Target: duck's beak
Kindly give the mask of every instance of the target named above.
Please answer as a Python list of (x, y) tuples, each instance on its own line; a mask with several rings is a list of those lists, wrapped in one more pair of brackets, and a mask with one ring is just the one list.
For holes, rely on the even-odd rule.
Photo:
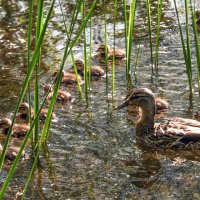
[(118, 110), (123, 108), (127, 106), (128, 106), (129, 102), (128, 98), (127, 100), (126, 98), (121, 104), (114, 108), (114, 110)]

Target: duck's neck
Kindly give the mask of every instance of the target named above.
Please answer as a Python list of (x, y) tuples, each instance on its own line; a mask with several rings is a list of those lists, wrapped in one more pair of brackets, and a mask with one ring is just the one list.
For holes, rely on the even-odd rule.
[(150, 102), (146, 105), (140, 108), (141, 110), (140, 117), (137, 123), (136, 130), (137, 136), (142, 137), (146, 135), (151, 134), (154, 132), (154, 124), (155, 108), (155, 100), (152, 100), (152, 102)]

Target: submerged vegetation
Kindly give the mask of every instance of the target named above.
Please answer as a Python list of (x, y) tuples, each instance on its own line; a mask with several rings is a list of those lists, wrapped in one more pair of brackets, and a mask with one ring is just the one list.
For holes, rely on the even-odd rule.
[[(92, 75), (100, 72), (92, 71), (92, 59), (100, 59), (97, 61), (104, 66), (105, 72), (105, 89), (106, 99), (108, 100), (111, 93), (112, 99), (115, 97), (115, 86), (116, 82), (115, 78), (117, 71), (115, 66), (125, 64), (124, 72), (126, 75), (127, 86), (133, 81), (129, 79), (134, 75), (132, 79), (137, 79), (137, 70), (141, 70), (137, 67), (140, 57), (140, 49), (143, 42), (142, 31), (138, 34), (135, 30), (135, 26), (137, 22), (137, 10), (139, 1), (131, 0), (128, 4), (125, 0), (121, 1), (114, 0), (112, 9), (106, 7), (106, 0), (85, 1), (81, 0), (74, 2), (72, 15), (70, 20), (66, 19), (66, 15), (63, 8), (62, 1), (58, 1), (52, 0), (51, 3), (45, 3), (41, 0), (37, 1), (37, 10), (34, 4), (34, 0), (29, 0), (29, 16), (27, 32), (27, 70), (26, 77), (19, 96), (16, 108), (12, 117), (12, 122), (8, 132), (2, 150), (1, 148), (0, 167), (2, 169), (12, 134), (12, 132), (20, 106), (25, 99), (29, 100), (29, 107), (33, 106), (33, 111), (29, 110), (29, 121), (30, 129), (24, 137), (19, 150), (12, 164), (1, 188), (0, 199), (4, 197), (9, 184), (23, 154), (28, 141), (31, 140), (32, 148), (32, 165), (23, 190), (22, 195), (24, 196), (35, 170), (39, 164), (39, 155), (48, 142), (49, 134), (53, 113), (60, 87), (65, 84), (66, 72), (64, 72), (65, 64), (67, 59), (71, 60), (74, 77), (76, 84), (73, 88), (77, 88), (79, 95), (79, 99), (84, 101), (88, 104), (93, 79)], [(40, 79), (42, 60), (43, 45), (44, 39), (48, 31), (48, 26), (54, 15), (54, 9), (56, 2), (59, 6), (62, 14), (62, 22), (66, 39), (64, 46), (63, 56), (56, 75), (52, 77), (50, 84), (54, 87), (52, 92), (50, 88), (42, 99), (40, 97), (42, 81)], [(183, 27), (179, 17), (179, 11), (177, 7), (176, 0), (174, 0), (174, 6), (178, 24), (188, 80), (190, 95), (193, 95), (195, 82), (194, 73), (197, 77), (198, 90), (200, 93), (200, 55), (198, 35), (196, 9), (195, 2), (185, 0), (185, 27)], [(147, 18), (149, 53), (149, 68), (151, 68), (152, 76), (159, 74), (159, 51), (162, 16), (163, 2), (162, 0), (157, 1), (156, 13), (154, 13), (157, 21), (153, 21), (151, 6), (151, 1), (145, 0), (145, 22)], [(102, 27), (104, 33), (103, 37), (104, 41), (96, 49), (96, 53), (92, 40), (94, 33), (92, 29), (95, 17), (94, 15), (100, 3), (103, 8), (104, 23)], [(116, 30), (118, 7), (123, 8), (124, 26), (123, 34), (125, 50), (119, 49), (116, 39), (117, 37)], [(79, 41), (83, 43), (83, 76), (84, 84), (81, 84), (79, 77), (79, 72), (74, 53), (74, 48)], [(108, 13), (112, 16), (114, 34), (112, 39), (113, 43), (109, 42), (108, 30), (109, 24)], [(49, 106), (41, 128), (40, 114), (45, 105)], [(196, 63), (194, 68), (194, 57), (191, 52), (195, 46)], [(190, 33), (192, 27), (194, 39), (190, 38)], [(32, 92), (34, 96), (33, 102), (31, 96)], [(109, 71), (112, 71), (112, 76), (109, 75)], [(78, 26), (78, 32), (74, 27)], [(87, 33), (89, 27), (89, 38)], [(51, 98), (48, 97), (51, 91)], [(131, 89), (136, 86), (131, 85)], [(113, 45), (110, 48), (109, 44)], [(193, 41), (195, 45), (192, 46)], [(111, 88), (109, 84), (111, 81)]]

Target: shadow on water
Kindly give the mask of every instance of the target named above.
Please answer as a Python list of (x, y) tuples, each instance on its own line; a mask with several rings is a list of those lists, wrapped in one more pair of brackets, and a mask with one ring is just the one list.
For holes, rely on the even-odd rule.
[[(137, 69), (137, 79), (135, 79), (132, 71), (127, 87), (124, 63), (116, 67), (116, 81), (114, 98), (107, 97), (105, 91), (106, 87), (104, 78), (98, 81), (92, 82), (88, 106), (84, 101), (78, 99), (78, 91), (74, 88), (68, 88), (75, 100), (70, 104), (56, 104), (55, 110), (60, 122), (52, 124), (48, 145), (44, 147), (40, 157), (40, 165), (35, 172), (26, 194), (26, 199), (163, 199), (200, 199), (199, 185), (200, 167), (199, 163), (200, 157), (199, 152), (176, 152), (139, 146), (136, 140), (135, 127), (136, 116), (125, 109), (115, 113), (111, 109), (125, 98), (127, 91), (137, 87), (150, 87), (155, 94), (169, 100), (171, 110), (156, 117), (156, 121), (161, 121), (173, 116), (192, 117), (193, 113), (199, 108), (198, 96), (195, 92), (194, 100), (190, 101), (180, 40), (172, 1), (164, 1), (161, 28), (161, 39), (158, 74), (152, 76), (150, 64), (150, 55), (147, 30), (147, 20), (144, 16), (146, 11), (144, 1), (138, 1), (134, 37), (134, 44), (139, 44), (139, 37), (142, 31), (142, 40)], [(26, 71), (26, 33), (28, 13), (27, 2), (23, 1), (10, 1), (1, 1), (0, 10), (0, 58), (0, 117), (11, 116), (16, 104)], [(64, 29), (61, 22), (61, 15), (58, 2), (54, 11), (54, 15), (47, 32), (43, 47), (43, 67), (44, 73), (41, 73), (41, 85), (50, 79), (51, 73), (54, 67), (58, 66), (62, 57), (65, 39)], [(31, 159), (21, 163), (16, 172), (5, 197), (7, 199), (13, 199), (17, 192), (22, 190), (32, 163)], [(102, 6), (100, 3), (93, 19), (93, 45), (104, 42)], [(123, 11), (121, 1), (119, 4), (116, 29), (117, 43), (119, 47), (124, 48), (124, 38)], [(113, 1), (108, 1), (106, 8), (108, 12), (108, 42), (112, 47), (113, 41), (113, 14), (109, 12), (113, 7)], [(81, 39), (74, 49), (76, 59), (83, 56), (83, 45)], [(63, 3), (67, 16), (68, 23), (75, 1)], [(5, 165), (0, 175), (0, 185), (2, 185), (11, 164)], [(153, 22), (156, 20), (156, 1), (152, 1)], [(183, 10), (183, 1), (178, 1), (180, 10)], [(70, 67), (70, 57), (66, 64), (65, 69)], [(111, 70), (109, 70), (109, 77), (111, 82)], [(153, 23), (153, 32), (157, 25)], [(27, 153), (32, 151), (27, 147)], [(132, 62), (134, 66), (134, 53)], [(77, 22), (80, 26), (81, 19)]]

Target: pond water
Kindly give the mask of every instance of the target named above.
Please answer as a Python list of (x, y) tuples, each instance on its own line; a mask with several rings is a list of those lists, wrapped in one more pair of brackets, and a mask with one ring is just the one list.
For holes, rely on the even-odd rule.
[[(52, 123), (48, 145), (40, 156), (40, 167), (36, 170), (26, 193), (26, 199), (163, 199), (200, 199), (200, 154), (196, 152), (179, 152), (156, 149), (142, 148), (136, 143), (135, 126), (137, 116), (125, 109), (113, 113), (112, 107), (121, 102), (126, 95), (127, 89), (124, 63), (116, 67), (115, 93), (113, 98), (106, 96), (106, 90), (105, 79), (92, 82), (88, 105), (84, 100), (80, 100), (76, 88), (67, 88), (73, 95), (73, 102), (66, 105), (56, 104), (55, 111), (59, 119), (58, 123)], [(140, 34), (142, 37), (137, 72), (137, 79), (131, 74), (133, 88), (140, 87), (150, 87), (156, 95), (165, 98), (170, 104), (170, 110), (155, 117), (157, 122), (173, 116), (177, 116), (191, 118), (194, 112), (200, 109), (199, 97), (196, 86), (194, 87), (195, 93), (192, 101), (189, 97), (188, 83), (175, 12), (174, 11), (173, 1), (165, 0), (163, 4), (163, 10), (158, 74), (152, 76), (147, 28), (147, 18), (145, 18), (145, 5), (143, 1), (138, 1), (136, 16), (134, 40), (134, 47), (138, 46)], [(28, 14), (28, 1), (0, 0), (0, 7), (0, 88), (0, 117), (11, 116), (15, 108), (17, 101), (26, 72), (26, 33)], [(48, 80), (54, 68), (60, 65), (66, 37), (62, 22), (62, 18), (58, 2), (57, 1), (43, 47), (43, 59), (41, 76), (41, 86)], [(13, 199), (17, 192), (23, 189), (32, 161), (26, 160), (19, 165), (5, 196), (5, 199)], [(92, 41), (95, 47), (104, 41), (104, 18), (101, 3), (95, 12), (92, 29), (93, 33)], [(116, 34), (117, 46), (124, 49), (124, 32), (122, 3), (120, 0), (118, 7)], [(113, 14), (108, 12), (113, 9), (113, 1), (107, 1), (108, 19), (108, 42), (112, 47), (113, 41)], [(63, 10), (67, 13), (65, 21), (69, 22), (75, 2), (63, 3)], [(79, 40), (73, 50), (76, 58), (83, 57), (83, 41)], [(9, 169), (9, 165), (5, 165), (0, 175), (0, 184), (2, 185)], [(184, 5), (183, 0), (177, 2), (184, 28), (184, 19), (183, 15)], [(152, 1), (153, 20), (156, 21), (156, 1)], [(65, 70), (70, 67), (70, 57), (66, 63)], [(133, 51), (132, 56), (132, 64), (134, 62), (136, 55)], [(79, 30), (77, 24), (74, 34)], [(194, 69), (194, 80), (197, 77)], [(111, 84), (111, 70), (109, 78)], [(81, 24), (81, 18), (77, 23)], [(89, 33), (86, 37), (89, 41)], [(30, 152), (29, 146), (26, 152)], [(198, 2), (196, 7), (200, 8)], [(196, 67), (194, 59), (194, 68)]]

